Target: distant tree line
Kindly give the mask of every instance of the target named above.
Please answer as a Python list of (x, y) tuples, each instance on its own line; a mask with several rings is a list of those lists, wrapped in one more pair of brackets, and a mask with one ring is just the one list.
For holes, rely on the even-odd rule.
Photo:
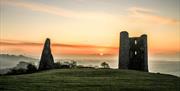
[(6, 75), (13, 75), (26, 74), (33, 73), (38, 71), (36, 66), (34, 64), (26, 62), (19, 62), (19, 64), (17, 64), (17, 66), (11, 69)]
[(61, 69), (72, 68), (76, 68), (77, 66), (77, 62), (76, 61), (72, 61), (70, 62), (62, 62), (64, 63), (58, 62), (54, 63), (54, 68), (57, 69)]
[[(12, 75), (27, 74), (34, 73), (39, 71), (36, 66), (35, 64), (30, 63), (21, 61), (21, 62), (18, 63), (16, 67), (10, 69), (10, 71), (5, 75)], [(58, 62), (54, 63), (54, 69), (76, 69), (74, 68), (79, 69), (85, 68), (92, 69), (98, 68), (100, 67), (87, 66), (81, 65), (77, 65), (77, 62), (75, 61), (72, 61), (68, 62)], [(106, 69), (110, 68), (108, 63), (104, 62), (102, 62), (101, 65), (101, 69), (104, 68), (102, 69)]]

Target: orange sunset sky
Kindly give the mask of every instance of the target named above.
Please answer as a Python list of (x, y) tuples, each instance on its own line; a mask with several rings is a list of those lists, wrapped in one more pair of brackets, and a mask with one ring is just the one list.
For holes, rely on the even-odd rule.
[(53, 54), (57, 57), (72, 55), (79, 56), (118, 56), (119, 38), (119, 33), (122, 31), (128, 31), (130, 36), (139, 36), (142, 34), (148, 34), (148, 47), (150, 59), (156, 57), (162, 58), (166, 59), (166, 57), (172, 58), (176, 58), (176, 60), (180, 61), (180, 9), (180, 0), (52, 0), (54, 1), (48, 0), (0, 0), (0, 50), (1, 54), (21, 54), (30, 56), (35, 57), (39, 57), (41, 54), (44, 42), (46, 38), (50, 38), (52, 45), (52, 50)]

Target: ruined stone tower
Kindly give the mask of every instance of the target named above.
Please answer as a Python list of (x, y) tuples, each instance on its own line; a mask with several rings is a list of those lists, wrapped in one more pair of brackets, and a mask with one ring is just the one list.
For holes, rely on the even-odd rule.
[(148, 58), (147, 54), (148, 56), (147, 45), (147, 35), (144, 34), (139, 37), (129, 37), (129, 36), (128, 32), (124, 31), (120, 33), (120, 40), (119, 57), (119, 69), (131, 69), (135, 70), (146, 71), (148, 72)]
[(53, 57), (51, 53), (50, 43), (50, 39), (48, 38), (47, 38), (44, 45), (43, 51), (41, 57), (39, 66), (39, 70), (43, 70), (50, 69), (54, 68), (54, 61)]

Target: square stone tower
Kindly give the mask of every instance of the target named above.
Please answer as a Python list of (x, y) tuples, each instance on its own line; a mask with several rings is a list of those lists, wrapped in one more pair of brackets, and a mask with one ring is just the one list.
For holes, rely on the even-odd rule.
[(130, 69), (144, 71), (148, 72), (148, 58), (147, 54), (148, 56), (147, 43), (147, 35), (144, 34), (139, 37), (129, 37), (129, 36), (128, 32), (124, 31), (120, 33), (120, 40), (119, 57), (119, 69)]

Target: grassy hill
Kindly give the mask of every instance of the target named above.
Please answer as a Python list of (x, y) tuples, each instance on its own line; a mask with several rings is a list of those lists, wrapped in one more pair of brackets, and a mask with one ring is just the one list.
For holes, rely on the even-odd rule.
[(0, 76), (0, 90), (3, 91), (9, 91), (7, 90), (14, 91), (180, 91), (180, 78), (173, 76), (169, 75), (155, 74), (151, 73), (143, 72), (128, 70), (108, 69), (54, 69), (56, 70), (51, 70), (30, 74), (21, 75), (5, 76)]

